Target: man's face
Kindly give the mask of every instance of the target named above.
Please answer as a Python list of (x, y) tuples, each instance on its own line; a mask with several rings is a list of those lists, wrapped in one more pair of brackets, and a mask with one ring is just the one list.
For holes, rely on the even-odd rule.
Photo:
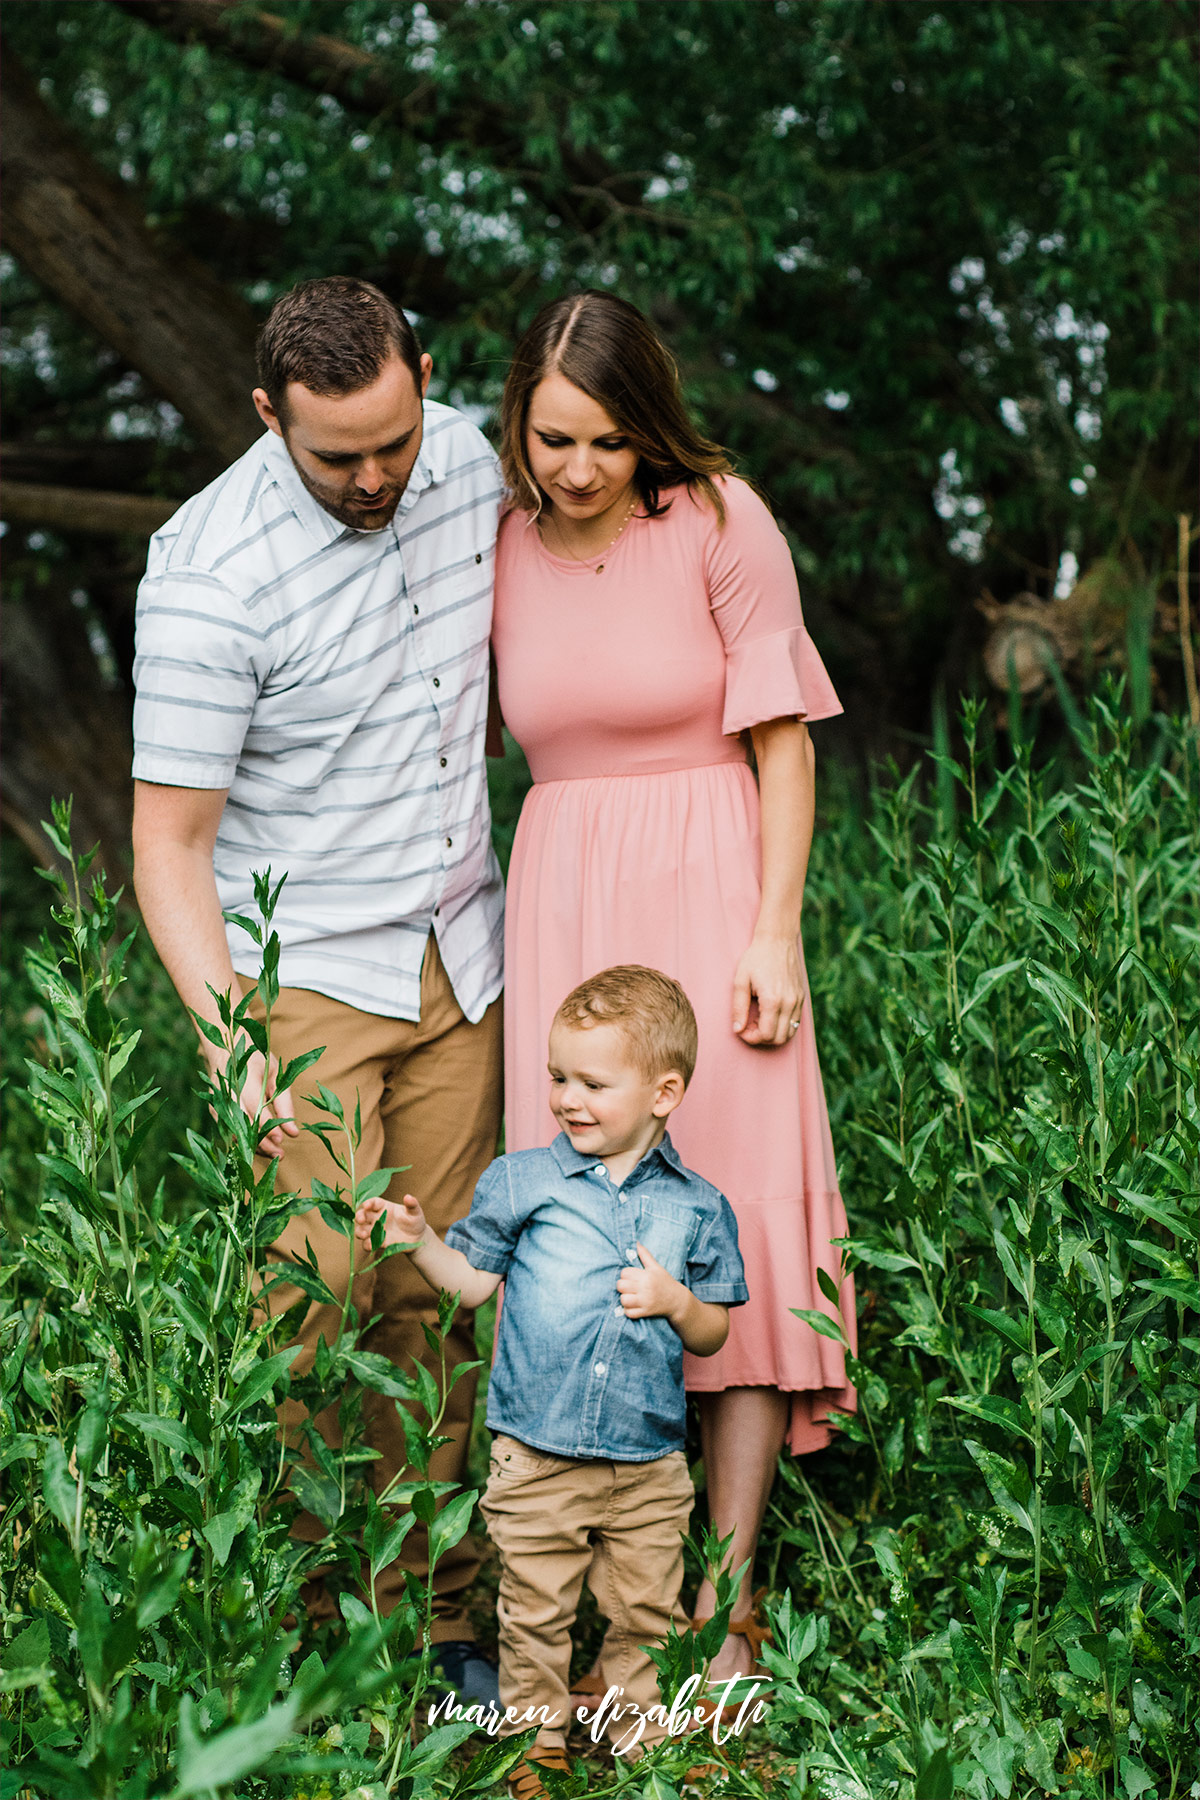
[(321, 397), (296, 381), (288, 384), (286, 424), (277, 415), (264, 390), (254, 389), (254, 402), (265, 423), (283, 439), (301, 481), (313, 498), (340, 523), (362, 531), (379, 531), (390, 522), (409, 481), (422, 441), (422, 401), (432, 369), (431, 357), (422, 355), (420, 391), (409, 367), (394, 353), (371, 385), (351, 394)]

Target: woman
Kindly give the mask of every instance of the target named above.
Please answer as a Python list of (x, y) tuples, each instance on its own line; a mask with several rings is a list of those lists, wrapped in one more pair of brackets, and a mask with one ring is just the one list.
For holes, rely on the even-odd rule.
[[(660, 968), (683, 984), (700, 1021), (700, 1062), (671, 1130), (682, 1161), (723, 1189), (737, 1215), (751, 1303), (734, 1311), (727, 1347), (709, 1359), (686, 1358), (688, 1388), (698, 1396), (710, 1517), (722, 1537), (733, 1531), (732, 1565), (752, 1561), (781, 1445), (799, 1454), (827, 1443), (829, 1410), (853, 1406), (840, 1347), (794, 1318), (791, 1308), (827, 1308), (816, 1278), (821, 1267), (841, 1286), (841, 1316), (853, 1334), (853, 1296), (830, 1240), (845, 1233), (798, 935), (813, 816), (813, 756), (806, 723), (842, 710), (803, 625), (790, 553), (766, 506), (688, 419), (672, 361), (639, 311), (608, 293), (587, 292), (547, 305), (519, 344), (502, 400), (503, 462), (512, 500), (498, 544), (494, 640), (501, 710), (535, 777), (516, 832), (507, 892), (507, 1149), (546, 1145), (555, 1135), (542, 1069), (549, 1025), (563, 993), (604, 966), (635, 962)], [(757, 1645), (747, 1572), (715, 1674), (749, 1673)], [(710, 1616), (715, 1595), (706, 1581), (697, 1598), (697, 1617)]]

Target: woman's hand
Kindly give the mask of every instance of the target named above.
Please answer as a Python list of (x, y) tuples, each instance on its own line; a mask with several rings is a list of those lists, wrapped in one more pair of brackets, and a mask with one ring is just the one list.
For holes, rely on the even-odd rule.
[(737, 965), (733, 987), (733, 1030), (748, 1045), (777, 1047), (789, 1042), (798, 1026), (805, 1000), (804, 980), (796, 938), (757, 933)]

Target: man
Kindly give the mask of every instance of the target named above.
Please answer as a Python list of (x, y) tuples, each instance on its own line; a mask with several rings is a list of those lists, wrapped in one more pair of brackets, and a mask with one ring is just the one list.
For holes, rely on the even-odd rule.
[[(501, 490), (497, 461), (481, 432), (449, 407), (424, 400), (432, 366), (402, 314), (369, 283), (338, 277), (305, 282), (277, 302), (260, 336), (256, 406), (268, 432), (217, 481), (185, 505), (153, 539), (137, 610), (134, 851), (136, 892), (152, 939), (184, 1003), (209, 1021), (217, 1017), (210, 991), (244, 990), (258, 971), (258, 949), (221, 911), (254, 913), (252, 870), (288, 874), (274, 919), (282, 947), (270, 1069), (256, 1059), (242, 1105), (274, 1122), (261, 1144), (281, 1158), (280, 1185), (301, 1192), (341, 1180), (321, 1139), (296, 1125), (316, 1113), (299, 1095), (273, 1091), (279, 1059), (326, 1045), (305, 1089), (320, 1081), (339, 1095), (350, 1120), (361, 1100), (362, 1139), (355, 1170), (408, 1164), (402, 1181), (437, 1199), (439, 1231), (467, 1213), (476, 1179), (496, 1151), (501, 1077), (502, 884), (492, 849), (483, 755), (494, 544)], [(354, 1283), (360, 1320), (382, 1315), (360, 1344), (401, 1364), (430, 1357), (421, 1328), (437, 1316), (428, 1288), (400, 1257)], [(495, 1674), (474, 1651), (460, 1599), (478, 1564), (467, 1540), (438, 1564), (433, 1637), (447, 1675), (474, 1698), (495, 1692)], [(323, 1277), (341, 1299), (349, 1276), (349, 1244), (312, 1210), (291, 1221), (272, 1254), (303, 1261), (311, 1244)], [(377, 1489), (408, 1459), (393, 1402), (369, 1396), (367, 1425)], [(433, 1456), (435, 1479), (462, 1480), (475, 1382), (456, 1383), (442, 1428), (455, 1440)], [(377, 1589), (387, 1611), (403, 1592), (403, 1566), (424, 1575), (427, 1535), (416, 1526)], [(313, 1302), (302, 1322), (300, 1371), (310, 1366), (321, 1336), (334, 1341), (340, 1309)], [(475, 1355), (470, 1315), (456, 1322), (448, 1348), (451, 1367)], [(202, 1040), (214, 1072), (226, 1056)], [(300, 1521), (300, 1534), (320, 1538), (317, 1520)]]

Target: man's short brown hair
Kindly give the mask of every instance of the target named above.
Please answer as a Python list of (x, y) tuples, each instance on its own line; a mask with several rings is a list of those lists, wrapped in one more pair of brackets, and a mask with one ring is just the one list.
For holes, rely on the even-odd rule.
[(306, 280), (279, 298), (258, 335), (257, 352), (259, 380), (280, 420), (286, 421), (286, 388), (294, 380), (320, 396), (339, 396), (360, 391), (378, 378), (390, 356), (396, 353), (412, 372), (419, 394), (421, 387), (421, 349), (414, 330), (402, 312), (375, 285), (354, 278), (335, 276)]
[(601, 1023), (617, 1025), (624, 1037), (634, 1064), (648, 1081), (673, 1070), (679, 1072), (687, 1086), (695, 1067), (698, 1047), (698, 1029), (692, 1005), (679, 983), (656, 969), (638, 965), (620, 965), (603, 971), (574, 988), (561, 1005), (554, 1021), (578, 1029)]

